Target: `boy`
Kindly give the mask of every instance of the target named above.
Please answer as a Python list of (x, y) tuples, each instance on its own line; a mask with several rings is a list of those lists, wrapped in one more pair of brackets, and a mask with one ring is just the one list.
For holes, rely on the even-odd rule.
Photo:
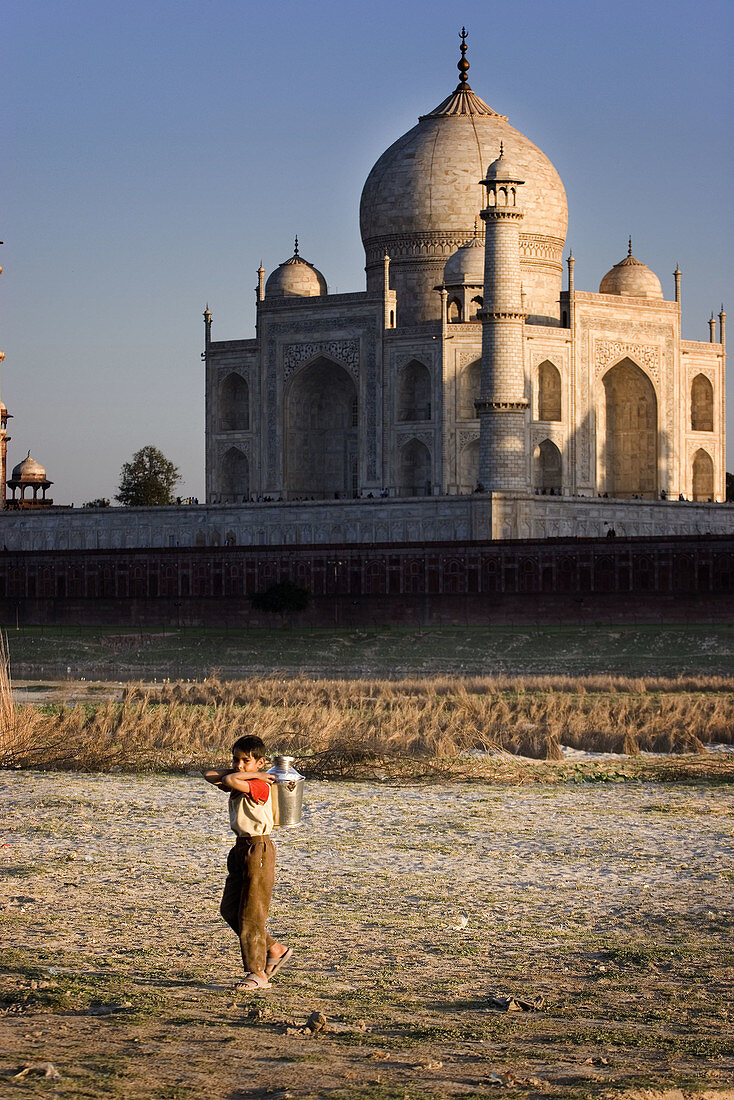
[(230, 826), (238, 838), (228, 856), (227, 865), (228, 874), (220, 908), (221, 915), (239, 937), (246, 977), (236, 988), (246, 992), (270, 988), (270, 979), (292, 955), (292, 950), (279, 943), (266, 932), (266, 922), (274, 881), (275, 850), (270, 835), (274, 824), (271, 794), (272, 776), (264, 771), (266, 747), (258, 736), (245, 736), (238, 739), (232, 747), (233, 765), (231, 769), (211, 769), (204, 773), (205, 779), (229, 795)]

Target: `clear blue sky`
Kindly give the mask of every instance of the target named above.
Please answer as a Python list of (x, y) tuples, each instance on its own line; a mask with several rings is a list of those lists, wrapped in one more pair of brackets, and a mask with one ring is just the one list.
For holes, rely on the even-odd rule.
[[(732, 152), (734, 4), (723, 2), (559, 0), (449, 5), (428, 0), (267, 0), (122, 0), (4, 0), (0, 49), (5, 157), (2, 164), (0, 343), (8, 355), (2, 370), (2, 395), (12, 413), (11, 466), (30, 450), (48, 469), (57, 503), (77, 503), (116, 492), (121, 464), (146, 442), (158, 445), (185, 475), (180, 492), (204, 497), (202, 311), (209, 300), (217, 340), (253, 336), (255, 272), (261, 257), (268, 271), (290, 255), (295, 232), (303, 255), (323, 271), (332, 290), (351, 291), (365, 287), (357, 208), (363, 182), (380, 153), (448, 94), (457, 82), (458, 31), (464, 22), (469, 32), (470, 83), (480, 95), (541, 147), (556, 165), (567, 189), (577, 288), (596, 290), (603, 272), (624, 256), (631, 233), (635, 255), (655, 269), (669, 298), (676, 262), (684, 271), (684, 338), (708, 339), (708, 314), (727, 303), (734, 343)], [(729, 381), (730, 470), (734, 461), (734, 382)]]

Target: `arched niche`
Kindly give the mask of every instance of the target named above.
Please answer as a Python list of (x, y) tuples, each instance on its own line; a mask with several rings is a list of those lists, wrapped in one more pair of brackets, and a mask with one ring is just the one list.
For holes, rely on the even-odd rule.
[(292, 377), (285, 399), (285, 489), (288, 499), (308, 498), (321, 499), (350, 498), (356, 495), (358, 487), (357, 444), (358, 396), (355, 381), (343, 366), (325, 357), (320, 357)]
[(699, 449), (694, 453), (692, 468), (692, 496), (694, 501), (709, 501), (714, 499), (714, 468), (712, 458), (704, 449)]
[(481, 373), (481, 359), (476, 359), (464, 367), (459, 377), (458, 408), (458, 419), (477, 419), (475, 404), (480, 395)]
[(541, 492), (546, 492), (560, 493), (562, 486), (562, 458), (560, 450), (551, 440), (546, 439), (535, 448), (533, 456), (533, 486)]
[(546, 360), (539, 365), (538, 372), (538, 419), (545, 421), (560, 421), (562, 417), (561, 374), (551, 361)]
[(219, 393), (220, 431), (249, 430), (249, 386), (243, 377), (235, 372), (231, 372), (220, 382)]
[(231, 447), (223, 454), (220, 465), (219, 494), (221, 503), (240, 503), (247, 502), (249, 498), (249, 464), (246, 455), (236, 447)]
[(448, 303), (448, 321), (451, 323), (458, 323), (462, 321), (462, 301), (458, 298), (451, 298)]
[(714, 431), (714, 400), (713, 387), (709, 379), (704, 374), (699, 374), (693, 380), (691, 387), (691, 428), (695, 431)]
[(483, 295), (477, 295), (471, 299), (470, 306), (470, 320), (477, 320), (479, 312), (483, 307)]
[(478, 483), (479, 477), (479, 439), (468, 442), (461, 450), (459, 460), (459, 488), (461, 493), (469, 493), (474, 491)]
[(399, 454), (398, 496), (425, 496), (431, 494), (431, 455), (427, 446), (418, 440), (412, 439), (402, 447)]
[(642, 369), (627, 357), (610, 369), (603, 377), (603, 423), (599, 446), (603, 461), (603, 477), (604, 489), (610, 496), (656, 498), (658, 481), (657, 398), (651, 381)]
[(431, 379), (428, 367), (416, 360), (412, 360), (402, 367), (398, 375), (397, 390), (397, 419), (401, 422), (430, 421), (432, 417), (431, 398)]

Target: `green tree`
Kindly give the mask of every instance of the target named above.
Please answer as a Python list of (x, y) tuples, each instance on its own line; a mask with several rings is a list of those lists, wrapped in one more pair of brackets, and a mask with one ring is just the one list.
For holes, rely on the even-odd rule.
[(131, 461), (124, 464), (121, 470), (120, 485), (115, 499), (127, 506), (153, 506), (174, 504), (173, 490), (176, 484), (181, 480), (178, 468), (164, 456), (162, 452), (152, 445), (147, 445), (134, 454)]
[(309, 590), (289, 580), (283, 580), (253, 595), (251, 599), (252, 607), (257, 610), (281, 615), (282, 626), (286, 625), (289, 614), (304, 611), (308, 608), (311, 600), (311, 594)]

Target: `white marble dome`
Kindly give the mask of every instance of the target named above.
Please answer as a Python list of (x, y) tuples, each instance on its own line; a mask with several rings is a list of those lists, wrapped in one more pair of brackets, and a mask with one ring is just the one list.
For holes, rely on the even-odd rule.
[(386, 150), (369, 173), (361, 198), (360, 223), (367, 264), (368, 289), (379, 290), (384, 252), (391, 256), (391, 286), (396, 290), (403, 323), (438, 318), (441, 306), (434, 290), (448, 256), (473, 236), (473, 225), (484, 203), (484, 190), (480, 183), (489, 165), (497, 160), (502, 142), (509, 162), (525, 182), (517, 197), (525, 216), (520, 228), (522, 274), (530, 314), (558, 324), (563, 249), (567, 226), (567, 203), (563, 184), (553, 164), (542, 151), (471, 90), (463, 73), (459, 87), (444, 101)]
[(328, 291), (326, 281), (322, 273), (298, 254), (298, 243), (296, 238), (295, 254), (276, 268), (267, 279), (265, 287), (265, 298), (284, 297), (312, 297), (326, 295)]
[(631, 242), (628, 255), (618, 263), (602, 278), (599, 289), (599, 293), (662, 300), (663, 294), (660, 280), (650, 268), (631, 254)]
[(467, 285), (476, 286), (483, 286), (484, 276), (485, 244), (483, 237), (476, 236), (456, 251), (445, 264), (443, 274), (443, 282), (447, 287)]
[(12, 475), (12, 480), (26, 483), (41, 482), (45, 482), (47, 478), (46, 470), (31, 456), (30, 451), (28, 451), (27, 457), (13, 468)]

